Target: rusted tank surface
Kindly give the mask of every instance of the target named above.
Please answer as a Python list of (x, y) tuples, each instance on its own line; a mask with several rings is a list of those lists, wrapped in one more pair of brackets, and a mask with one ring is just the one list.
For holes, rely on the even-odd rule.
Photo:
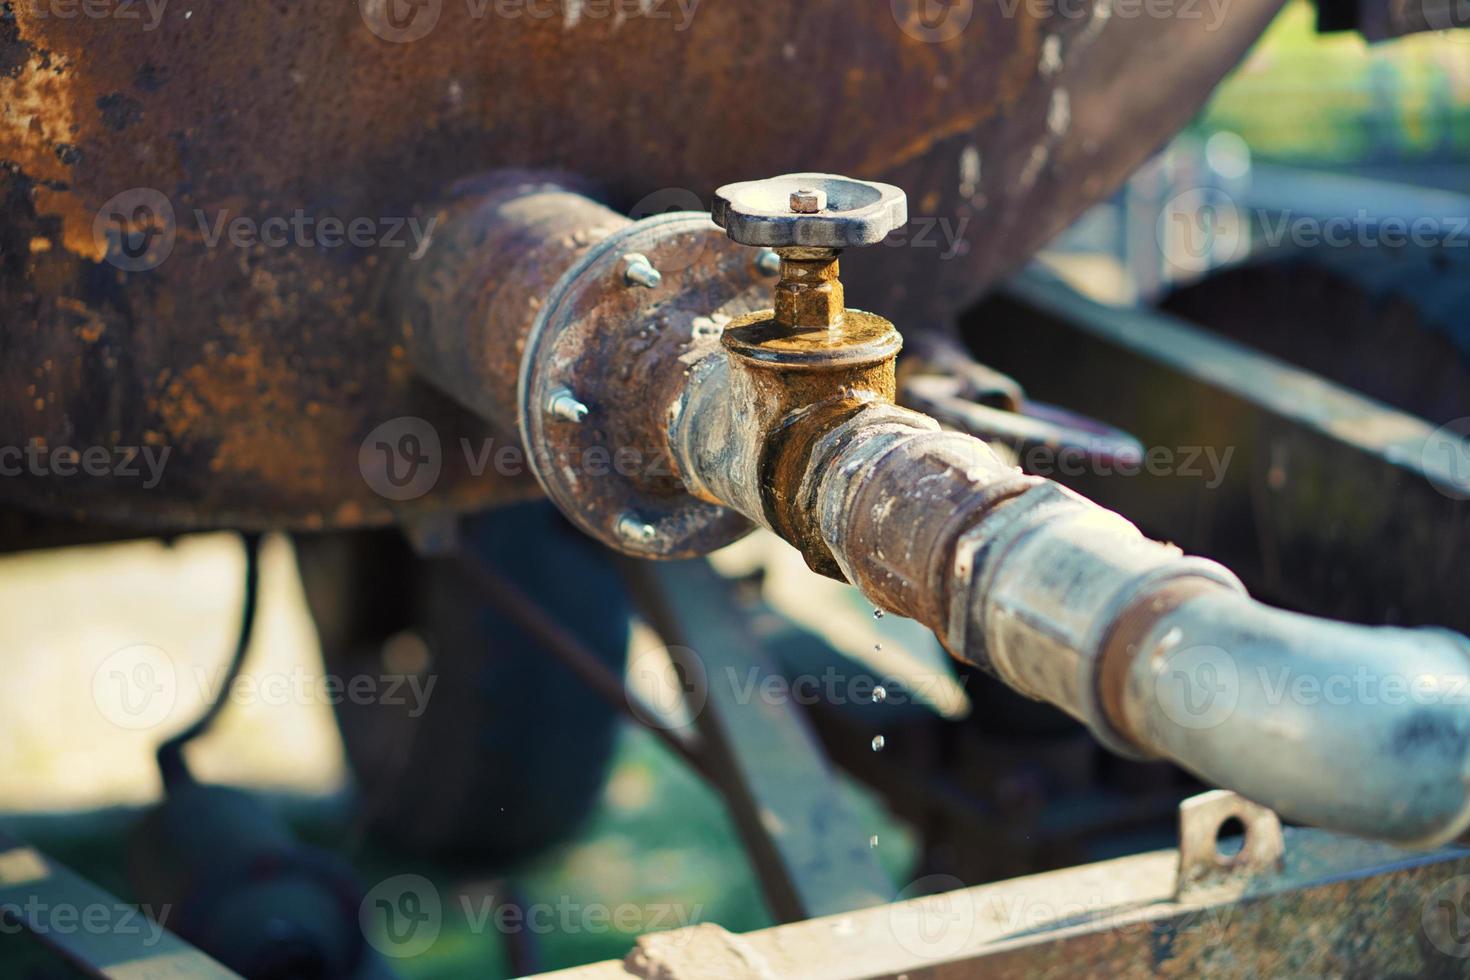
[[(886, 312), (905, 330), (945, 320), (1106, 193), (1187, 120), (1274, 14), (1282, 0), (1132, 4), (1122, 0), (883, 0), (416, 0), (267, 4), (164, 0), (12, 0), (0, 21), (0, 445), (10, 448), (0, 498), (7, 506), (155, 528), (207, 525), (322, 527), (384, 522), (437, 508), (467, 508), (537, 492), (529, 472), (477, 466), (487, 439), (511, 440), (416, 376), (382, 301), (395, 270), (421, 252), (434, 227), (431, 205), (463, 177), (506, 166), (564, 170), (596, 181), (610, 207), (636, 215), (707, 206), (713, 187), (751, 174), (816, 169), (893, 182), (910, 190), (913, 220), (890, 244), (844, 260), (850, 303)], [(360, 464), (378, 428), (406, 416), (424, 420), (440, 442), (442, 469), (430, 493), (400, 501), (372, 486)], [(144, 450), (167, 462), (150, 482)], [(93, 478), (74, 475), (92, 449)]]

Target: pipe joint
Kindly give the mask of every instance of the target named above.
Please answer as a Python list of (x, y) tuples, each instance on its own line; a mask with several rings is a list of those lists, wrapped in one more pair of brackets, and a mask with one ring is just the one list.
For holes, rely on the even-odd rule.
[(956, 545), (950, 621), (952, 647), (965, 659), (986, 667), (1022, 694), (1054, 704), (1089, 726), (1099, 740), (1121, 754), (1138, 755), (1141, 747), (1120, 735), (1109, 721), (1101, 699), (1101, 672), (1107, 640), (1126, 611), (1178, 580), (1209, 582), (1212, 587), (1243, 593), (1245, 589), (1228, 569), (1205, 559), (1184, 556), (1177, 548), (1148, 539), (1128, 520), (1050, 482), (1025, 491), (971, 528)]

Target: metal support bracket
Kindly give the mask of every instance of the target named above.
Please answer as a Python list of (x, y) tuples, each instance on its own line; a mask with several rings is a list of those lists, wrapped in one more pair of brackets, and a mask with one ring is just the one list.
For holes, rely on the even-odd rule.
[[(1216, 789), (1182, 801), (1179, 808), (1179, 857), (1176, 900), (1183, 901), (1192, 895), (1245, 882), (1259, 876), (1277, 873), (1283, 865), (1284, 843), (1281, 825), (1275, 812), (1229, 791)], [(1244, 829), (1243, 839), (1237, 852), (1227, 854), (1220, 849), (1220, 833), (1231, 819), (1238, 820)]]

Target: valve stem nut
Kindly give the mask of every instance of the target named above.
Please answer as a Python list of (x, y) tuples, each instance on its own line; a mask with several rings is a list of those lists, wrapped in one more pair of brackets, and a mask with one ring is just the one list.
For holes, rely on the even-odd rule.
[(802, 187), (791, 192), (789, 199), (791, 211), (804, 214), (815, 214), (827, 209), (827, 196), (824, 191), (809, 187)]

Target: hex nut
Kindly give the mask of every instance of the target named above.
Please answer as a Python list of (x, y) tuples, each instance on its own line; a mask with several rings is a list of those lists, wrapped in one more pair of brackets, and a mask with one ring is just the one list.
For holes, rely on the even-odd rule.
[(791, 193), (789, 199), (791, 212), (805, 214), (813, 214), (823, 211), (827, 206), (827, 197), (824, 191), (811, 188), (800, 188)]

